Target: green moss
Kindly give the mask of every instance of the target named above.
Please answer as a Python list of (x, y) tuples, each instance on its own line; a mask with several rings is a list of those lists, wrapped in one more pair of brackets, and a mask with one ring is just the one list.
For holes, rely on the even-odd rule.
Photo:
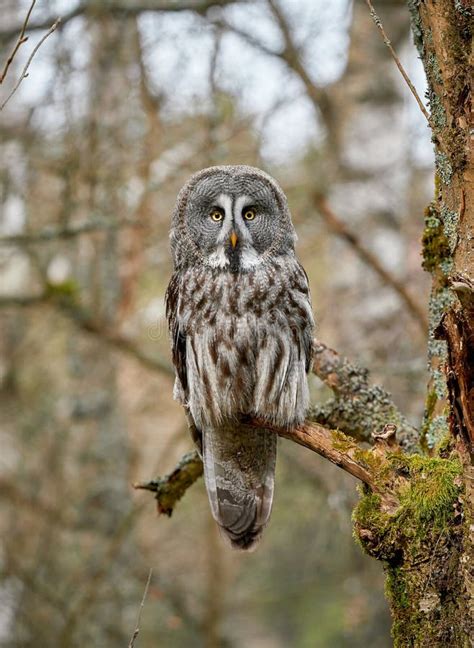
[(451, 434), (448, 429), (446, 434), (436, 446), (436, 454), (440, 457), (446, 459), (450, 454), (453, 449), (454, 444), (454, 440)]
[[(384, 566), (386, 574), (385, 592), (391, 608), (393, 618), (392, 633), (395, 647), (418, 646), (430, 645), (430, 641), (435, 640), (433, 645), (464, 645), (453, 642), (452, 623), (453, 615), (447, 600), (441, 609), (439, 588), (445, 586), (446, 573), (433, 572), (432, 553), (436, 553), (447, 556), (456, 555), (456, 547), (460, 537), (460, 529), (454, 515), (454, 506), (460, 495), (460, 477), (462, 470), (460, 461), (456, 458), (445, 459), (416, 456), (398, 456), (391, 459), (393, 466), (408, 478), (408, 482), (400, 490), (400, 505), (398, 511), (389, 517), (376, 507), (381, 505), (381, 499), (369, 494), (364, 495), (365, 502), (358, 507), (361, 522), (371, 524), (372, 545), (386, 561)], [(372, 540), (379, 528), (379, 542)], [(432, 626), (427, 622), (430, 615), (435, 621)], [(431, 403), (426, 403), (429, 408), (435, 399), (431, 395)]]
[(406, 579), (401, 569), (396, 567), (387, 571), (387, 576), (385, 584), (385, 593), (386, 597), (392, 605), (399, 606), (402, 608), (407, 608), (409, 604), (409, 595), (407, 589)]
[(454, 504), (459, 494), (459, 487), (456, 482), (462, 471), (461, 463), (456, 459), (447, 460), (433, 457), (428, 458), (417, 455), (409, 456), (397, 456), (392, 460), (409, 471), (409, 487), (401, 493), (400, 502), (402, 509), (398, 515), (400, 519), (408, 517), (411, 525), (417, 528), (417, 532), (420, 536), (428, 533), (437, 532), (444, 528), (452, 517)]
[(334, 449), (342, 452), (346, 452), (351, 449), (355, 447), (355, 442), (338, 430), (331, 431), (331, 433), (333, 444)]
[(392, 514), (384, 511), (381, 497), (364, 487), (361, 498), (353, 513), (354, 533), (359, 543), (367, 553), (380, 559), (391, 560), (399, 551), (418, 551), (420, 544), (429, 536), (437, 535), (448, 524), (452, 517), (454, 504), (459, 494), (458, 478), (461, 473), (461, 465), (458, 459), (445, 459), (415, 455), (393, 454), (388, 457), (388, 465), (390, 470), (407, 478), (403, 481), (398, 494), (399, 506)]
[(366, 554), (382, 560), (389, 560), (393, 559), (396, 552), (395, 546), (391, 541), (391, 520), (388, 514), (383, 511), (382, 506), (382, 498), (368, 489), (368, 487), (364, 486), (359, 488), (361, 497), (357, 505), (352, 514), (353, 528), (353, 535), (355, 540)]
[(425, 227), (422, 238), (422, 257), (423, 255), (422, 267), (429, 272), (433, 272), (441, 266), (442, 261), (449, 257), (450, 253), (449, 243), (446, 237), (442, 222), (433, 202), (427, 208), (425, 214)]
[(371, 491), (362, 487), (361, 497), (356, 508), (354, 509), (352, 517), (354, 521), (359, 523), (363, 526), (369, 528), (374, 526), (380, 528), (386, 523), (386, 515), (383, 514), (381, 510), (381, 497)]

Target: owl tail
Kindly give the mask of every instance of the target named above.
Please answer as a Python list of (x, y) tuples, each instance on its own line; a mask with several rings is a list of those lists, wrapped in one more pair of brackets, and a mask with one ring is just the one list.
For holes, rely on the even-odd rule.
[(203, 433), (203, 453), (204, 475), (213, 517), (230, 540), (232, 546), (237, 549), (250, 550), (255, 547), (270, 516), (273, 497), (277, 439), (277, 435), (273, 432), (261, 429), (251, 429), (230, 424), (213, 429), (206, 429)]

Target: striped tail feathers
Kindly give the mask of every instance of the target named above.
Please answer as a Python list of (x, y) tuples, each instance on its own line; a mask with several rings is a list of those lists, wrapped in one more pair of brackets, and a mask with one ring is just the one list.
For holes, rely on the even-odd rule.
[(250, 550), (254, 549), (270, 516), (273, 498), (277, 440), (276, 433), (265, 430), (251, 430), (231, 423), (214, 428), (208, 428), (203, 431), (203, 454), (204, 474), (212, 515), (233, 547), (242, 550)]

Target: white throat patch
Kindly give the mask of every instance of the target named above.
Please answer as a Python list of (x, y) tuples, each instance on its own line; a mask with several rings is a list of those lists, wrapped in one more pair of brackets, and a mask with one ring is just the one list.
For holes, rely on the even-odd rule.
[(208, 265), (213, 268), (224, 268), (229, 265), (230, 262), (228, 258), (225, 253), (225, 250), (223, 246), (219, 246), (219, 248), (208, 256), (205, 260)]

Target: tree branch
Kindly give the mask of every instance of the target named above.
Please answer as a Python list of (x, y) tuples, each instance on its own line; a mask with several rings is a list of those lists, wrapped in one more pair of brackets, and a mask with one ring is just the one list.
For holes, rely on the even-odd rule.
[(301, 60), (301, 56), (299, 50), (292, 37), (291, 31), (282, 12), (272, 0), (268, 0), (267, 3), (274, 18), (277, 23), (284, 40), (284, 48), (280, 51), (272, 50), (259, 41), (246, 31), (235, 26), (223, 19), (215, 20), (213, 24), (235, 34), (244, 40), (250, 45), (260, 51), (265, 55), (278, 58), (284, 61), (288, 67), (299, 77), (305, 88), (306, 92), (316, 111), (321, 113), (326, 124), (330, 124), (332, 119), (331, 103), (327, 91), (323, 88), (317, 86), (311, 78)]
[(154, 492), (157, 503), (158, 512), (161, 514), (171, 515), (175, 506), (190, 486), (202, 476), (203, 472), (203, 465), (200, 457), (197, 451), (193, 451), (184, 455), (175, 468), (171, 473), (161, 478), (147, 482), (133, 484), (134, 488)]
[(106, 219), (97, 218), (86, 220), (63, 227), (48, 226), (38, 231), (12, 235), (0, 236), (0, 245), (19, 245), (40, 243), (72, 238), (83, 234), (92, 233), (98, 231), (104, 231), (113, 230), (130, 227), (143, 227), (143, 224), (138, 221), (133, 219), (116, 222), (112, 222)]
[(449, 149), (439, 134), (437, 126), (429, 112), (428, 112), (409, 77), (393, 47), (391, 42), (386, 33), (380, 18), (376, 12), (371, 1), (372, 0), (365, 0), (369, 8), (372, 19), (374, 23), (380, 31), (382, 38), (390, 53), (396, 65), (409, 89), (416, 101), (422, 113), (426, 119), (432, 131), (432, 135), (439, 148), (446, 154)]
[(46, 34), (42, 37), (33, 50), (26, 64), (23, 69), (21, 74), (18, 80), (14, 86), (12, 90), (5, 100), (0, 106), (0, 111), (2, 111), (7, 104), (18, 89), (22, 82), (28, 75), (28, 70), (31, 63), (34, 57), (39, 49), (45, 41), (57, 28), (62, 19), (58, 18), (51, 26)]
[[(385, 489), (385, 483), (380, 479), (383, 469), (387, 464), (385, 453), (388, 446), (386, 442), (388, 437), (393, 438), (395, 426), (384, 426), (390, 431), (376, 436), (376, 445), (371, 450), (363, 450), (351, 439), (340, 432), (333, 431), (309, 421), (295, 429), (287, 430), (275, 427), (263, 421), (244, 422), (242, 427), (263, 428), (273, 431), (280, 436), (301, 445), (325, 458), (365, 484), (374, 492), (381, 496), (387, 509), (396, 506), (395, 498)], [(197, 450), (183, 456), (174, 470), (164, 477), (147, 482), (133, 484), (134, 488), (153, 492), (157, 501), (158, 512), (171, 516), (175, 506), (185, 493), (203, 474), (203, 465)], [(390, 452), (394, 451), (393, 441), (391, 441)]]
[(2, 84), (8, 72), (8, 70), (17, 52), (23, 43), (24, 44), (28, 39), (28, 37), (24, 35), (33, 9), (36, 2), (36, 0), (32, 0), (32, 2), (28, 11), (17, 40), (13, 49), (6, 62), (3, 70), (0, 76), (0, 85)]
[(432, 125), (430, 116), (418, 94), (415, 88), (402, 64), (392, 45), (392, 44), (385, 31), (382, 23), (373, 6), (371, 0), (366, 0), (373, 21), (379, 30), (386, 45), (387, 46), (394, 61), (403, 78), (415, 99), (421, 111), (430, 125)]
[[(87, 14), (93, 17), (97, 17), (119, 15), (127, 17), (133, 17), (146, 12), (176, 12), (191, 11), (203, 15), (212, 7), (223, 7), (236, 2), (238, 0), (181, 0), (177, 2), (173, 0), (151, 0), (143, 2), (133, 4), (123, 3), (119, 1), (101, 2), (87, 1), (65, 13), (61, 18), (61, 28), (77, 17)], [(36, 31), (48, 29), (54, 19), (50, 16), (29, 26), (29, 31)], [(14, 37), (19, 31), (19, 26), (0, 30), (0, 40), (8, 40)]]
[(419, 433), (406, 419), (393, 402), (388, 392), (379, 386), (370, 384), (368, 370), (354, 364), (315, 338), (313, 345), (314, 353), (312, 370), (334, 393), (335, 398), (324, 404), (312, 407), (308, 414), (309, 420), (317, 422), (321, 425), (338, 430), (361, 441), (371, 442), (373, 434), (379, 431), (387, 424), (394, 424), (397, 428), (397, 437), (402, 447), (409, 452), (419, 451)]
[(101, 339), (108, 345), (115, 349), (132, 357), (149, 370), (155, 371), (174, 378), (174, 370), (170, 363), (158, 356), (149, 354), (142, 350), (131, 340), (110, 329), (104, 327), (92, 317), (91, 313), (79, 304), (74, 296), (65, 292), (62, 286), (48, 286), (42, 294), (22, 297), (8, 296), (0, 296), (0, 308), (17, 307), (28, 307), (40, 305), (52, 306), (56, 308), (82, 330)]
[(129, 643), (128, 648), (134, 648), (136, 640), (139, 634), (140, 630), (140, 626), (141, 614), (143, 610), (147, 596), (152, 576), (153, 570), (154, 569), (150, 568), (147, 580), (141, 602), (137, 617), (135, 628)]
[(419, 326), (423, 334), (426, 336), (428, 332), (428, 321), (425, 311), (414, 297), (407, 291), (406, 286), (389, 271), (384, 267), (376, 255), (364, 245), (356, 233), (349, 228), (332, 210), (324, 197), (318, 194), (314, 194), (314, 204), (328, 226), (333, 232), (348, 243), (363, 262), (368, 266), (381, 278), (383, 282), (389, 286), (395, 291), (406, 306), (409, 312)]
[(364, 483), (373, 490), (377, 490), (374, 477), (366, 461), (362, 458), (366, 451), (362, 451), (354, 441), (340, 432), (335, 432), (311, 421), (307, 421), (299, 427), (291, 430), (283, 430), (265, 425), (266, 429), (271, 429), (280, 436), (301, 445), (325, 458)]

